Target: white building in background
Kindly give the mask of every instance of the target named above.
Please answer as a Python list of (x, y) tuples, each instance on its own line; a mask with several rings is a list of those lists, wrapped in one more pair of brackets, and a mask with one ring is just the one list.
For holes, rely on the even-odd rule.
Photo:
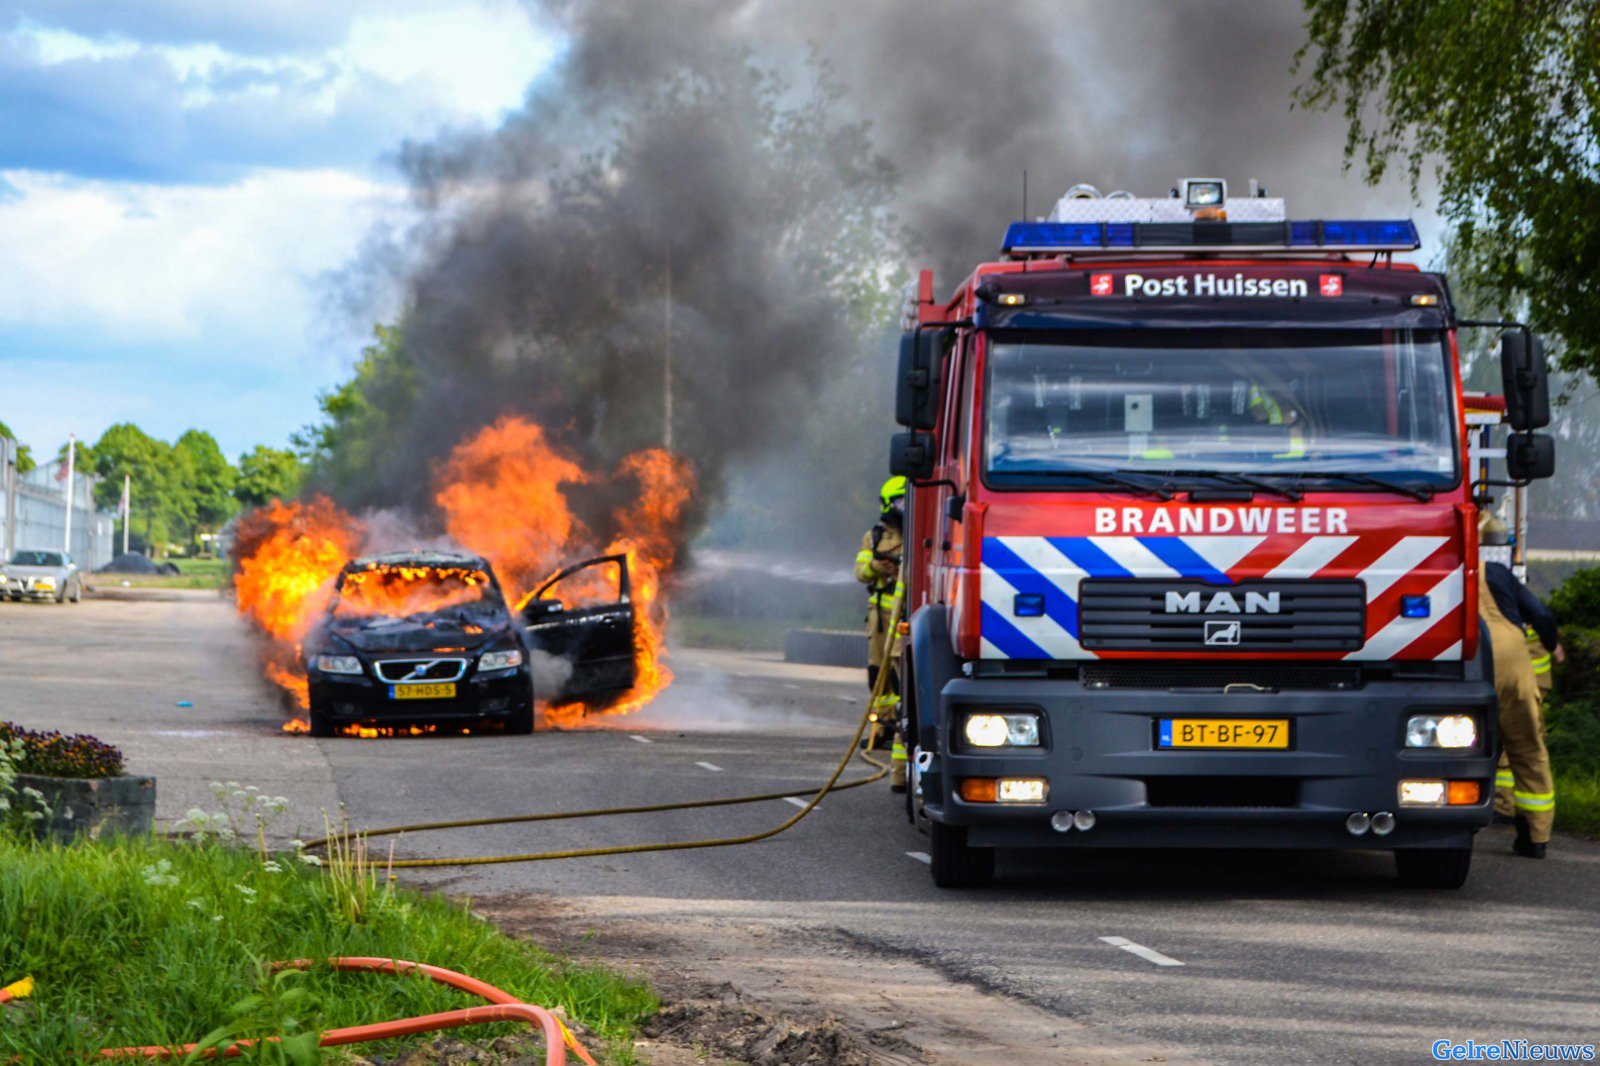
[[(18, 549), (61, 549), (66, 546), (68, 502), (64, 464), (54, 460), (41, 463), (27, 475), (19, 475), (16, 468), (17, 442), (0, 437), (0, 545), (6, 559)], [(81, 568), (93, 570), (112, 560), (114, 549), (114, 519), (96, 508), (92, 493), (98, 479), (78, 471), (73, 476), (70, 554)]]

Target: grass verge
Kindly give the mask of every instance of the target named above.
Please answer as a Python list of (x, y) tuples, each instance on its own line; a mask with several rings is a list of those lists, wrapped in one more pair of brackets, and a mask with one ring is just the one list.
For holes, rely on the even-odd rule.
[(1556, 691), (1545, 707), (1546, 737), (1556, 784), (1556, 824), (1559, 829), (1600, 838), (1600, 699), (1582, 689), (1575, 695), (1563, 695), (1559, 680)]
[[(630, 1063), (632, 1026), (657, 1006), (646, 988), (600, 970), (587, 968), (514, 939), (444, 898), (378, 884), (352, 885), (351, 876), (281, 856), (264, 863), (249, 850), (218, 843), (190, 844), (145, 838), (51, 847), (0, 833), (0, 985), (30, 974), (37, 983), (33, 998), (0, 1009), (0, 1062), (68, 1062), (108, 1047), (194, 1042), (221, 1028), (230, 1039), (298, 1033), (307, 1046), (321, 1030), (475, 1005), (479, 1000), (422, 979), (375, 974), (337, 974), (325, 967), (274, 979), (263, 976), (262, 962), (359, 954), (422, 961), (468, 973), (536, 1004), (565, 1007), (568, 1016), (602, 1039), (590, 1047), (604, 1062)], [(363, 1055), (391, 1055), (426, 1038), (362, 1046)], [(244, 1061), (286, 1061), (283, 1049), (264, 1048)], [(463, 1037), (520, 1031), (505, 1026), (463, 1030)]]

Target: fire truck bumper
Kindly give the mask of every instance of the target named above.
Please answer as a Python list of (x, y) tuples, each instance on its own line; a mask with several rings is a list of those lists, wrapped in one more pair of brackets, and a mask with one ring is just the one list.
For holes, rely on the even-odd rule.
[[(1492, 685), (1480, 680), (1370, 681), (1354, 690), (1238, 693), (1133, 689), (1090, 690), (1074, 680), (960, 679), (947, 682), (940, 700), (937, 749), (919, 757), (918, 785), (930, 819), (967, 828), (969, 844), (985, 847), (1062, 847), (1433, 848), (1465, 846), (1491, 819), (1497, 752), (1496, 702)], [(1174, 723), (1277, 723), (1288, 732), (1278, 748), (1170, 748)], [(977, 748), (966, 741), (966, 719), (974, 713), (1035, 713), (1039, 715), (1039, 747)], [(1476, 744), (1463, 750), (1406, 747), (1407, 722), (1412, 716), (1467, 713), (1476, 721)], [(1043, 802), (983, 802), (987, 779), (1044, 781)], [(1037, 795), (1038, 785), (1022, 785), (1016, 792)], [(1438, 804), (1417, 803), (1441, 792)]]

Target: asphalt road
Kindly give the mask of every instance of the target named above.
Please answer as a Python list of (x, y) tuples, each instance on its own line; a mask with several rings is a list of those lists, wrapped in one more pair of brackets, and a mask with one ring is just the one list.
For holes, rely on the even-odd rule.
[[(1471, 882), (1459, 893), (1403, 892), (1386, 854), (1189, 853), (1004, 856), (995, 888), (968, 894), (934, 889), (925, 862), (926, 838), (906, 824), (898, 801), (881, 784), (832, 796), (793, 830), (761, 845), (430, 872), (419, 879), (477, 897), (512, 892), (611, 900), (619, 914), (646, 901), (657, 914), (715, 920), (757, 917), (825, 931), (863, 953), (911, 958), (953, 981), (997, 991), (1089, 1027), (1102, 1039), (1131, 1038), (1213, 1062), (1428, 1062), (1435, 1039), (1600, 1041), (1600, 844), (1559, 836), (1542, 864), (1511, 857), (1503, 828), (1480, 835)], [(204, 803), (207, 781), (228, 778), (292, 797), (298, 830), (311, 831), (341, 802), (355, 825), (377, 825), (805, 788), (824, 778), (854, 723), (865, 684), (853, 672), (788, 666), (766, 658), (689, 650), (674, 657), (680, 681), (647, 712), (605, 731), (321, 741), (283, 734), (272, 693), (256, 678), (254, 648), (224, 602), (193, 595), (169, 602), (0, 605), (0, 715), (32, 726), (94, 732), (125, 747), (133, 771), (159, 774), (162, 818)], [(779, 802), (624, 819), (476, 829), (401, 838), (397, 855), (487, 855), (757, 831), (794, 813), (794, 806)]]

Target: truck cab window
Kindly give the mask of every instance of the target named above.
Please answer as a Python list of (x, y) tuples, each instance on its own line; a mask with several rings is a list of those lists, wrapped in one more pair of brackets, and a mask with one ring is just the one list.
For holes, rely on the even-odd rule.
[(1232, 329), (1110, 331), (1044, 339), (999, 340), (991, 348), (986, 419), (986, 473), (994, 484), (1070, 483), (1074, 472), (1194, 470), (1261, 475), (1288, 475), (1314, 482), (1319, 474), (1373, 474), (1435, 489), (1454, 484), (1458, 478), (1446, 348), (1438, 331)]

